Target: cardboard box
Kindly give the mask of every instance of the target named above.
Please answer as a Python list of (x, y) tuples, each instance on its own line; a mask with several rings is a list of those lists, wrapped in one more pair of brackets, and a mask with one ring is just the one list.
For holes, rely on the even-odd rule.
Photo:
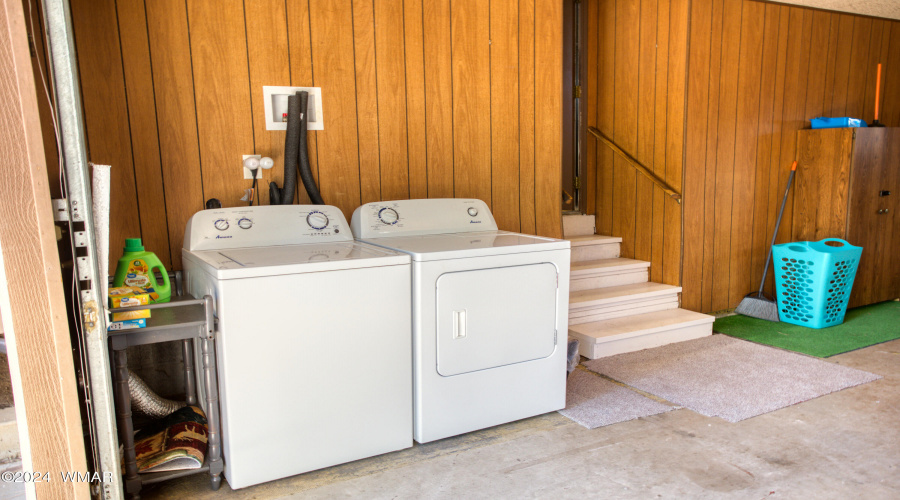
[(116, 321), (111, 323), (108, 328), (108, 331), (128, 330), (129, 329), (146, 328), (146, 318), (141, 318), (139, 319), (133, 319), (121, 321)]

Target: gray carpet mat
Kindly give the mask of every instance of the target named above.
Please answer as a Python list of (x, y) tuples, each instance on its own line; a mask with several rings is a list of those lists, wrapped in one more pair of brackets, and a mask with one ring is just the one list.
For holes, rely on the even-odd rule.
[(589, 429), (670, 411), (676, 408), (655, 401), (585, 370), (577, 369), (567, 379), (566, 408), (558, 412)]
[(589, 361), (583, 364), (591, 370), (707, 416), (720, 417), (730, 422), (736, 422), (834, 392), (883, 378), (877, 375), (814, 358), (721, 335), (714, 336)]

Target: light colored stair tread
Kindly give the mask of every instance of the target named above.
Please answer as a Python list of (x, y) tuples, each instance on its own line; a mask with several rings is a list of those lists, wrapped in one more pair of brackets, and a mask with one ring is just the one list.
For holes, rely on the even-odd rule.
[(575, 325), (569, 327), (569, 333), (582, 340), (597, 339), (598, 342), (602, 342), (604, 338), (616, 337), (620, 338), (644, 335), (697, 325), (710, 324), (716, 319), (711, 316), (683, 309), (671, 309), (631, 316), (621, 317), (600, 321)]
[(624, 258), (609, 258), (596, 260), (575, 262), (571, 264), (570, 269), (572, 278), (576, 278), (578, 274), (594, 274), (599, 271), (602, 272), (608, 270), (627, 270), (634, 269), (636, 270), (649, 268), (651, 264), (650, 262)]
[(629, 300), (636, 298), (641, 298), (680, 293), (682, 289), (679, 287), (651, 282), (640, 283), (571, 292), (569, 296), (570, 309), (574, 308), (583, 307), (595, 302), (613, 302)]
[(568, 214), (563, 216), (563, 234), (568, 237), (591, 235), (595, 234), (595, 215)]
[(590, 235), (586, 236), (578, 236), (565, 238), (570, 241), (572, 247), (591, 245), (599, 245), (606, 244), (621, 243), (622, 239), (621, 237), (617, 237), (600, 235)]

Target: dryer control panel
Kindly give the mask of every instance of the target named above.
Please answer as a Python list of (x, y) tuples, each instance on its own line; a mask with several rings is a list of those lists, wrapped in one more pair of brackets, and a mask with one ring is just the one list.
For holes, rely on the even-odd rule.
[(237, 207), (204, 210), (194, 214), (188, 222), (186, 227), (183, 248), (191, 251), (303, 244), (310, 243), (352, 241), (353, 237), (343, 214), (337, 207), (322, 205), (271, 205), (269, 206)]
[(403, 200), (368, 203), (356, 209), (352, 217), (351, 227), (354, 236), (363, 239), (383, 237), (489, 231), (499, 230), (487, 204), (477, 199), (422, 199), (420, 200)]

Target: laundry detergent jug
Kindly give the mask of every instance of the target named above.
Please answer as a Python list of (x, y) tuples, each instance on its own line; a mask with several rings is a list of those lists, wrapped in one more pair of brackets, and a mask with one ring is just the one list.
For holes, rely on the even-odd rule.
[[(127, 238), (124, 249), (124, 255), (118, 260), (113, 286), (118, 287), (124, 286), (137, 287), (150, 291), (155, 303), (168, 302), (171, 297), (171, 288), (168, 274), (162, 263), (154, 253), (145, 251), (140, 238)], [(162, 282), (158, 282), (154, 271), (161, 273)]]

